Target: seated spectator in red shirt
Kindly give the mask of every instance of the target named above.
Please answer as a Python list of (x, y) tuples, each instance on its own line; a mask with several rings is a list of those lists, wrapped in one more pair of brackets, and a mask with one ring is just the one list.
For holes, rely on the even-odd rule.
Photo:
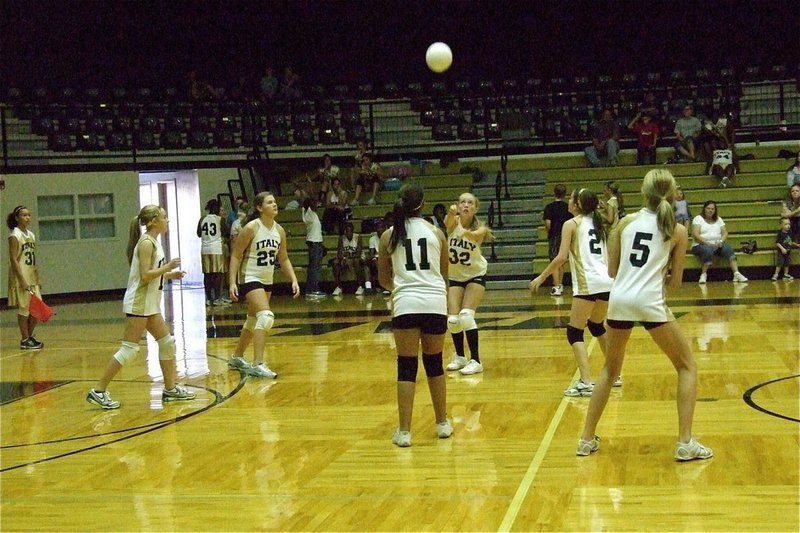
[(637, 146), (637, 165), (656, 165), (656, 147), (658, 140), (660, 131), (658, 125), (653, 122), (650, 114), (639, 112), (631, 121), (628, 125), (629, 129), (637, 134), (638, 143)]

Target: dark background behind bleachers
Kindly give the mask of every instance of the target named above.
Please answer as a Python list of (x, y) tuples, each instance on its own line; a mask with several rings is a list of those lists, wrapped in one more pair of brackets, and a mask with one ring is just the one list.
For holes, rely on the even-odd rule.
[[(445, 81), (539, 77), (546, 78), (634, 71), (735, 67), (781, 63), (797, 65), (798, 51), (796, 4), (787, 0), (769, 2), (711, 1), (632, 2), (624, 1), (602, 4), (594, 2), (456, 1), (357, 2), (348, 0), (326, 1), (213, 2), (163, 1), (121, 2), (68, 2), (9, 0), (2, 3), (4, 16), (0, 78), (6, 84), (21, 85), (84, 86), (134, 84), (145, 86), (175, 85), (191, 70), (214, 83), (233, 82), (241, 76), (259, 77), (265, 65), (272, 65), (278, 74), (288, 64), (309, 84), (410, 82), (440, 79)], [(445, 75), (435, 76), (426, 69), (423, 58), (426, 47), (435, 40), (448, 41), (454, 52), (454, 65)]]

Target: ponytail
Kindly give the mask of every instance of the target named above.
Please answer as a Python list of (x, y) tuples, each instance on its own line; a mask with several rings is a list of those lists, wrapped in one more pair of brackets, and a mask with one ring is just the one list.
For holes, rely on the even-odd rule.
[(398, 199), (395, 201), (392, 212), (393, 229), (388, 246), (389, 251), (391, 254), (405, 238), (407, 234), (406, 221), (413, 216), (418, 216), (419, 212), (422, 208), (424, 201), (424, 191), (420, 185), (413, 183), (402, 186), (398, 194)]
[(585, 216), (591, 216), (596, 234), (597, 238), (605, 242), (607, 238), (607, 232), (604, 218), (599, 209), (599, 200), (597, 196), (592, 190), (585, 189), (575, 190), (572, 194), (572, 201), (578, 208), (581, 214)]
[(161, 207), (157, 205), (147, 205), (142, 207), (138, 215), (131, 219), (129, 226), (129, 237), (126, 252), (129, 264), (133, 263), (132, 262), (134, 251), (141, 236), (140, 226), (147, 226), (161, 214)]
[(13, 231), (19, 225), (17, 219), (18, 214), (23, 210), (28, 208), (23, 205), (17, 205), (12, 212), (8, 214), (7, 219), (7, 227)]
[(671, 241), (677, 221), (675, 215), (673, 204), (677, 187), (674, 177), (667, 169), (653, 169), (645, 175), (642, 187), (642, 192), (647, 207), (656, 213), (658, 227), (664, 236), (664, 242)]
[(676, 219), (674, 209), (672, 203), (662, 196), (655, 210), (657, 218), (657, 223), (660, 230), (664, 235), (665, 242), (671, 240), (676, 226)]
[(132, 263), (133, 256), (135, 248), (141, 236), (139, 221), (139, 216), (137, 215), (131, 219), (129, 226), (129, 238), (126, 249), (126, 254), (129, 265)]
[(405, 226), (406, 216), (403, 206), (402, 198), (398, 198), (393, 205), (392, 218), (393, 229), (388, 246), (388, 249), (390, 253), (394, 251), (400, 242), (405, 239), (407, 231)]
[(624, 201), (623, 195), (615, 181), (611, 180), (606, 182), (605, 186), (612, 192), (612, 196), (617, 197), (617, 218), (621, 218), (625, 216)]

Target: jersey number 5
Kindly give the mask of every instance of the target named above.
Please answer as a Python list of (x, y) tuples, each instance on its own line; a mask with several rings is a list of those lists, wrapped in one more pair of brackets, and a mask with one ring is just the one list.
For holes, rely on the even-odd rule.
[(651, 241), (653, 237), (653, 233), (636, 232), (632, 246), (633, 251), (630, 255), (629, 259), (631, 264), (636, 267), (641, 267), (645, 265), (650, 255), (650, 247), (644, 243)]
[[(427, 255), (427, 238), (421, 238), (416, 242), (420, 250), (420, 255), (419, 270), (430, 270), (430, 264)], [(413, 246), (410, 239), (404, 239), (403, 244), (405, 250), (406, 260), (405, 269), (408, 271), (412, 271), (417, 270), (417, 266), (414, 262), (413, 251)]]

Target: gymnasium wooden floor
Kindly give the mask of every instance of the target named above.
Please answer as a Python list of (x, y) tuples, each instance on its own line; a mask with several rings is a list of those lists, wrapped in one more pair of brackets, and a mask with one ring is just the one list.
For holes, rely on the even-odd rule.
[[(589, 400), (561, 395), (577, 374), (564, 332), (571, 298), (552, 299), (544, 288), (532, 298), (526, 290), (489, 292), (478, 314), (485, 373), (471, 377), (448, 374), (448, 409), (456, 431), (450, 440), (437, 440), (424, 374), (420, 369), (411, 448), (399, 449), (389, 441), (396, 424), (395, 359), (386, 300), (379, 295), (314, 303), (275, 296), (276, 325), (268, 342), (268, 364), (280, 374), (276, 381), (245, 378), (225, 366), (244, 316), (236, 306), (206, 314), (201, 289), (172, 290), (165, 298), (166, 315), (174, 324), (181, 378), (199, 394), (195, 401), (162, 406), (155, 344), (151, 339), (109, 389), (123, 407), (105, 412), (84, 402), (85, 395), (117, 347), (123, 323), (120, 301), (58, 305), (56, 318), (36, 331), (46, 348), (35, 353), (19, 351), (14, 309), (1, 314), (2, 435), (0, 463), (1, 531), (799, 531), (800, 282), (755, 281), (743, 286), (727, 281), (700, 286), (688, 282), (670, 303), (694, 348), (699, 368), (699, 395), (693, 432), (716, 452), (712, 460), (677, 464), (672, 456), (677, 430), (674, 371), (641, 327), (634, 330), (624, 368), (624, 388), (615, 389), (600, 425), (601, 449), (590, 457), (576, 457), (574, 452)], [(590, 342), (593, 370), (602, 366), (600, 349)], [(448, 338), (446, 358), (453, 352)]]

